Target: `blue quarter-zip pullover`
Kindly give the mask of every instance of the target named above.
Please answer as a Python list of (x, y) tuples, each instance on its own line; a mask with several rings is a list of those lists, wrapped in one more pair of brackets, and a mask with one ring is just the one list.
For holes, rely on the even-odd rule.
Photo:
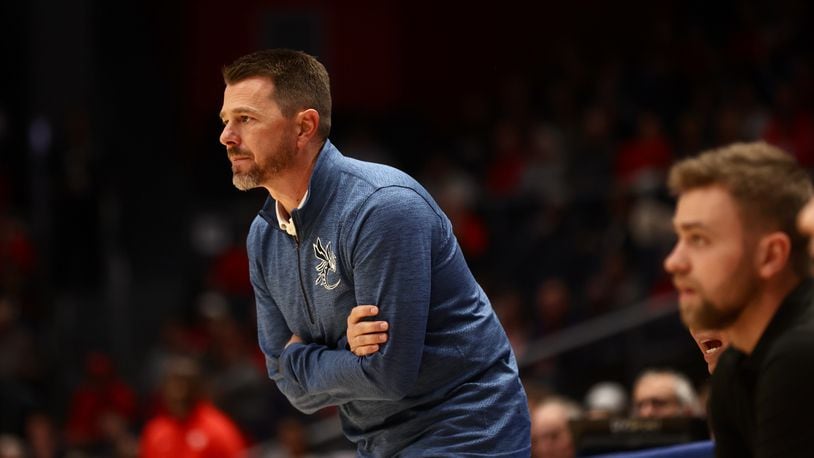
[[(530, 452), (530, 425), (527, 401), (510, 344), (487, 298), (469, 270), (446, 216), (422, 185), (396, 168), (346, 158), (327, 139), (315, 163), (304, 204), (291, 212), (297, 235), (296, 239), (279, 228), (274, 200), (269, 198), (251, 226), (247, 242), (251, 276), (256, 296), (259, 343), (267, 359), (268, 374), (297, 409), (310, 413), (327, 406), (338, 405), (345, 435), (356, 444), (359, 456), (528, 456)], [(388, 341), (373, 355), (358, 357), (346, 348), (347, 317), (353, 307), (364, 304), (378, 305), (380, 313), (375, 319), (389, 322)], [(292, 333), (301, 337), (305, 343), (285, 346)]]

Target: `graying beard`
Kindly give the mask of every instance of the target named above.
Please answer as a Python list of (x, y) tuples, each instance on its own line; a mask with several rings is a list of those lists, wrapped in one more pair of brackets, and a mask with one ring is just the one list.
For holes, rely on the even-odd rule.
[(244, 174), (233, 174), (233, 185), (238, 189), (242, 191), (247, 191), (255, 188), (259, 186), (259, 175), (258, 171), (253, 169)]

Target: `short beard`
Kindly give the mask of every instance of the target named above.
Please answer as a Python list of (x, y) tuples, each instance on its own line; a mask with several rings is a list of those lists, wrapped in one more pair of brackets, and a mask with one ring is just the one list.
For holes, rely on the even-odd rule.
[(723, 289), (732, 292), (715, 304), (705, 297), (702, 290), (698, 287), (701, 301), (700, 306), (686, 308), (680, 307), (682, 321), (691, 329), (708, 329), (719, 330), (727, 328), (737, 321), (751, 300), (759, 295), (758, 277), (750, 270), (751, 262), (754, 257), (755, 250), (753, 246), (757, 243), (751, 239), (744, 239), (743, 257), (736, 270)]
[(685, 325), (690, 329), (709, 329), (720, 330), (728, 327), (736, 321), (745, 308), (741, 307), (728, 310), (722, 310), (716, 307), (709, 301), (703, 300), (701, 306), (691, 310), (682, 307), (680, 308), (681, 318)]
[(251, 169), (244, 173), (233, 172), (233, 185), (238, 189), (242, 191), (247, 191), (261, 186), (262, 171), (255, 164)]
[[(236, 167), (232, 166), (233, 178), (233, 185), (238, 189), (242, 191), (247, 191), (259, 187), (261, 184), (263, 173), (259, 166), (254, 162), (248, 172), (239, 172)], [(239, 157), (248, 156), (236, 147), (231, 146), (227, 148), (227, 155), (230, 159), (235, 156)]]
[[(250, 169), (244, 173), (239, 173), (233, 170), (233, 184), (238, 190), (245, 191), (263, 186), (264, 181), (279, 174), (293, 166), (296, 156), (296, 149), (292, 142), (287, 141), (290, 136), (284, 136), (278, 145), (278, 150), (275, 155), (268, 158), (266, 163), (262, 167), (255, 162)], [(239, 149), (230, 146), (227, 150), (229, 157), (239, 154)]]

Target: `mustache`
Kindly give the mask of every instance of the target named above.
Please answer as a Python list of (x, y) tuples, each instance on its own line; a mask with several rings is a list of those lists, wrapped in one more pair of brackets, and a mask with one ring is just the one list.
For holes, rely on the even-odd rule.
[(227, 157), (231, 159), (235, 157), (251, 157), (253, 156), (250, 151), (246, 151), (238, 147), (232, 146), (227, 147)]
[(677, 289), (684, 289), (688, 288), (695, 289), (697, 284), (689, 278), (683, 277), (676, 277), (674, 276), (672, 280), (673, 285)]

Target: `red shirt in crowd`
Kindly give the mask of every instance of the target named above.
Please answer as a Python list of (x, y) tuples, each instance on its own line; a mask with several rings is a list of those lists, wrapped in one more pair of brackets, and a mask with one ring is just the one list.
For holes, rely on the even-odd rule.
[(200, 401), (186, 419), (180, 419), (165, 412), (158, 414), (145, 425), (141, 440), (140, 457), (147, 458), (229, 458), (242, 456), (247, 446), (245, 439), (235, 424), (224, 414), (208, 401)]

